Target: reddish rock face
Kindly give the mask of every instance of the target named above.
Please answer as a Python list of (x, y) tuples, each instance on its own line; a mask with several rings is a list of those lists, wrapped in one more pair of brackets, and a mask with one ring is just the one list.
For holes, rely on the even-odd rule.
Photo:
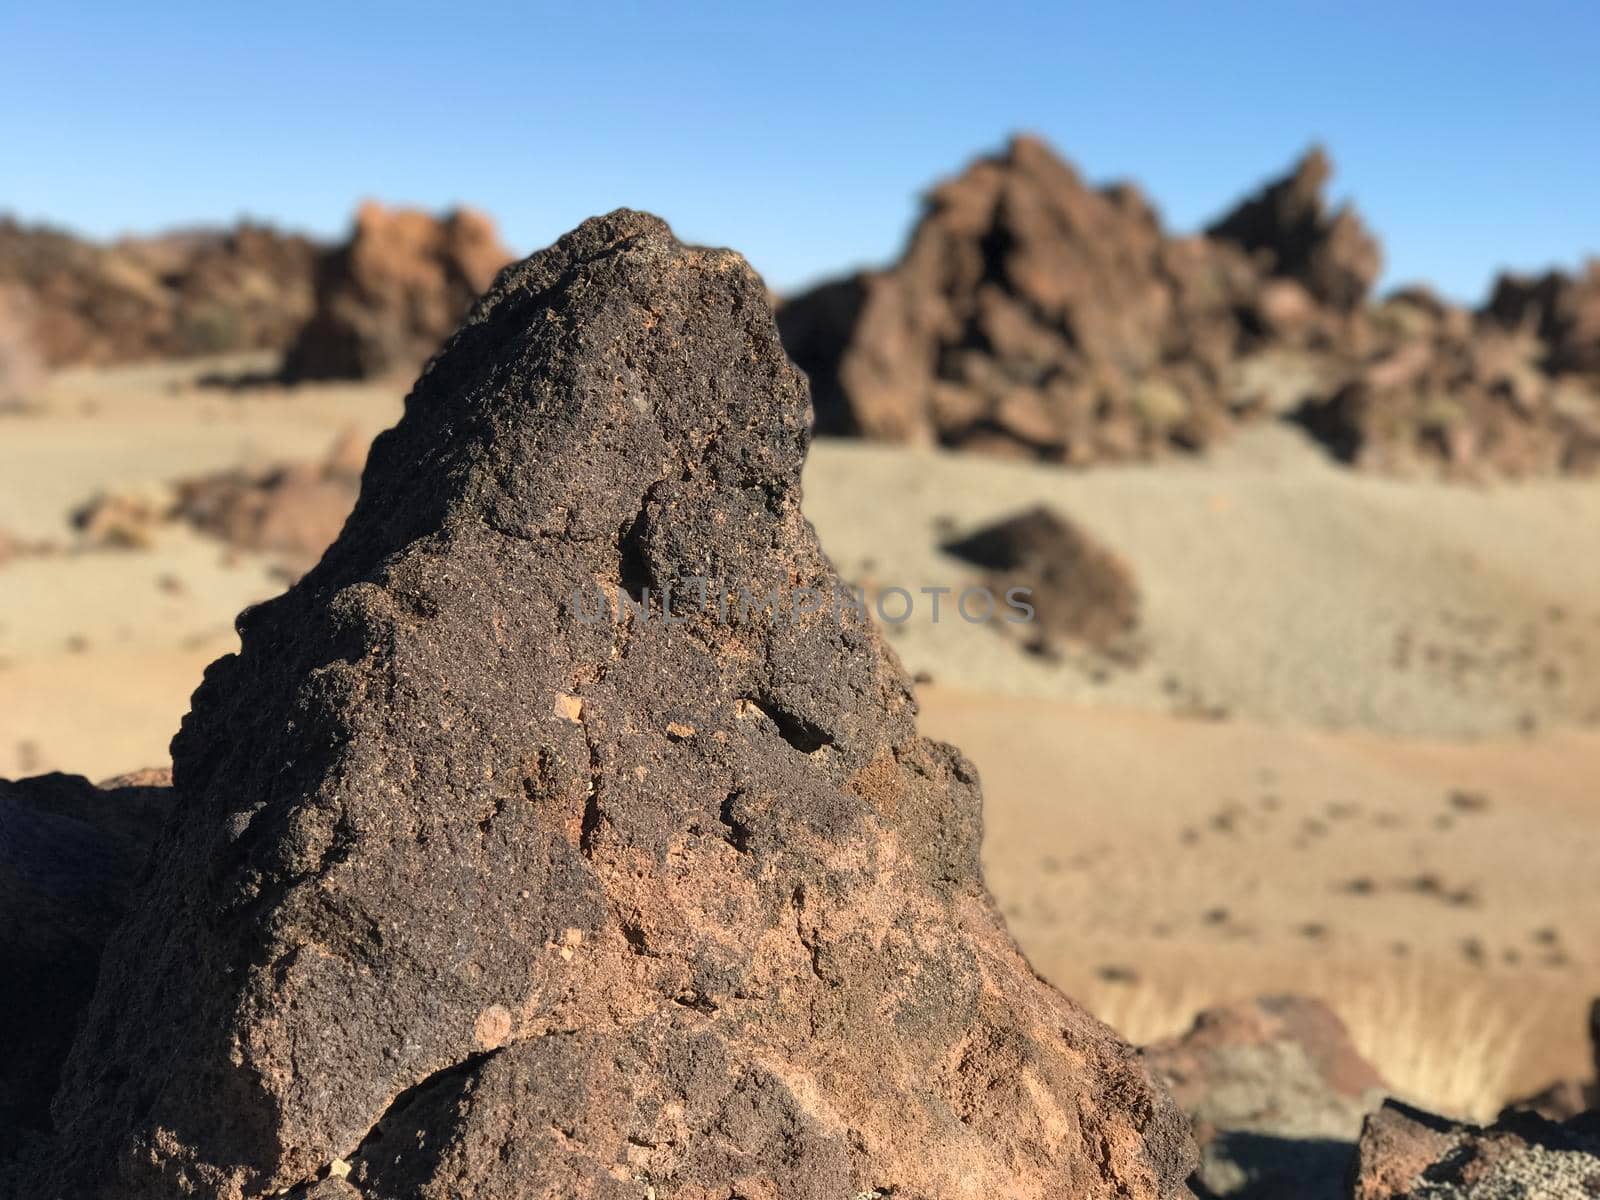
[[(502, 276), (419, 380), (400, 423), (374, 444), (355, 511), (326, 557), (288, 592), (240, 617), (242, 650), (212, 665), (173, 748), (181, 820), (170, 823), (130, 919), (113, 943), (56, 1101), (56, 1148), (29, 1161), (19, 1194), (150, 1200), (181, 1194), (237, 1200), (302, 1186), (317, 1195), (478, 1200), (589, 1197), (971, 1200), (1183, 1196), (1193, 1152), (1187, 1124), (1128, 1046), (1033, 975), (1004, 929), (979, 873), (980, 798), (973, 770), (956, 750), (918, 737), (909, 682), (866, 619), (850, 607), (752, 606), (735, 618), (680, 599), (695, 576), (761, 592), (835, 594), (841, 583), (800, 511), (799, 479), (810, 421), (804, 382), (783, 355), (761, 283), (737, 254), (682, 246), (659, 219), (624, 211), (594, 220)], [(617, 601), (616, 618), (582, 602), (597, 593)]]
[(47, 365), (101, 364), (252, 349), (283, 349), (311, 312), (311, 282), (315, 248), (308, 239), (249, 224), (218, 232), (204, 231), (95, 244), (52, 229), (27, 227), (0, 218), (0, 283), (15, 286), (30, 304), (31, 342)]
[(350, 241), (324, 255), (317, 266), (315, 311), (297, 337), (286, 358), (284, 372), (290, 378), (362, 378), (417, 370), (442, 344), (512, 255), (500, 244), (491, 219), (470, 209), (455, 210), (439, 218), (413, 209), (387, 209), (370, 201), (359, 209)]
[(49, 1104), (80, 1015), (93, 991), (104, 941), (127, 910), (129, 895), (170, 806), (169, 774), (148, 772), (94, 786), (81, 777), (56, 774), (11, 781), (0, 779), (0, 1165), (26, 1139), (49, 1130)]
[(1329, 213), (1322, 195), (1333, 166), (1320, 147), (1305, 155), (1286, 177), (1270, 183), (1208, 229), (1208, 236), (1262, 256), (1272, 274), (1299, 281), (1316, 302), (1337, 310), (1350, 311), (1362, 304), (1382, 269), (1381, 248), (1352, 210), (1345, 208)]
[(819, 431), (899, 441), (933, 443), (1072, 462), (1142, 457), (1171, 446), (1202, 445), (1228, 423), (1223, 376), (1242, 333), (1236, 314), (1256, 291), (1257, 273), (1240, 250), (1199, 239), (1167, 240), (1150, 205), (1131, 186), (1092, 190), (1041, 141), (1019, 137), (999, 156), (979, 160), (958, 177), (934, 188), (901, 261), (888, 270), (825, 286), (780, 307), (779, 319), (789, 351), (813, 381)]
[(1485, 1129), (1461, 1124), (1391, 1101), (1365, 1122), (1350, 1194), (1353, 1200), (1503, 1200), (1512, 1196), (1550, 1200), (1585, 1200), (1600, 1193), (1600, 1118), (1593, 1114), (1560, 1125), (1530, 1113), (1511, 1113)]

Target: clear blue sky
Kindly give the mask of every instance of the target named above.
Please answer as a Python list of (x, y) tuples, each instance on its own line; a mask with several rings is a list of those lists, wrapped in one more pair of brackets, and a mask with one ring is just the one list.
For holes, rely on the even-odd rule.
[(1573, 263), (1600, 245), (1600, 3), (1364, 3), (954, 4), (493, 4), (474, 9), (446, 4), (53, 4), (0, 0), (0, 209), (102, 235), (251, 215), (334, 235), (362, 196), (435, 207), (467, 201), (493, 213), (513, 247), (531, 251), (590, 214), (624, 204), (661, 212), (685, 238), (735, 246), (782, 289), (849, 266), (887, 260), (898, 251), (922, 188), (1020, 128), (1042, 133), (1096, 182), (1125, 177), (1141, 182), (1175, 228), (1193, 229), (1319, 139), (1334, 155), (1336, 195), (1353, 198), (1386, 244), (1389, 283), (1428, 279), (1456, 298), (1479, 299), (1497, 267)]

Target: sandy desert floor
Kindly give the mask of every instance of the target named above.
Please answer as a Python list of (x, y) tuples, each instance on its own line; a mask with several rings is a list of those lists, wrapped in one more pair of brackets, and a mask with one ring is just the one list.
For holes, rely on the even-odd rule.
[[(918, 681), (926, 733), (961, 745), (985, 779), (989, 882), (1035, 967), (1138, 1040), (1176, 1031), (1204, 1003), (1276, 989), (1325, 993), (1398, 1088), (1439, 1108), (1476, 1109), (1584, 1067), (1583, 1007), (1600, 989), (1600, 483), (1545, 482), (1485, 489), (1372, 479), (1335, 468), (1287, 426), (1260, 425), (1207, 459), (1082, 473), (858, 444), (819, 443), (807, 471), (807, 510), (844, 574), (870, 587), (963, 586), (971, 569), (938, 548), (952, 537), (1032, 503), (1051, 503), (1124, 555), (1145, 595), (1141, 661), (1043, 660), (995, 627), (913, 617), (889, 638)], [(0, 565), (0, 776), (64, 769), (97, 778), (160, 762), (205, 663), (234, 647), (233, 614), (283, 587), (273, 563), (172, 526), (142, 550), (93, 549), (77, 542), (68, 514), (97, 491), (126, 492), (224, 467), (317, 458), (348, 427), (371, 435), (398, 415), (402, 385), (232, 389), (198, 384), (200, 373), (260, 365), (234, 362), (59, 374), (38, 410), (0, 415), (0, 531), (55, 548)]]

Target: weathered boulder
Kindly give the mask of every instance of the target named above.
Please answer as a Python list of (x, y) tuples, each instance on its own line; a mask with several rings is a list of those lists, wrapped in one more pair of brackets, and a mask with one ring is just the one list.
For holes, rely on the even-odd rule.
[(370, 202), (360, 206), (349, 241), (321, 256), (315, 273), (315, 309), (286, 354), (284, 373), (289, 379), (356, 378), (415, 372), (446, 340), (474, 302), (513, 256), (500, 243), (491, 219), (470, 209), (458, 209), (439, 217), (414, 209), (388, 209)]
[(168, 780), (160, 771), (109, 781), (97, 788), (81, 777), (56, 774), (0, 782), (0, 1162), (12, 1154), (24, 1139), (49, 1130), (49, 1103), (82, 1011), (93, 991), (105, 938), (127, 910), (129, 894), (170, 806)]
[(1136, 653), (1131, 638), (1139, 624), (1140, 596), (1135, 577), (1125, 561), (1079, 526), (1042, 505), (998, 521), (945, 545), (944, 550), (984, 569), (990, 593), (998, 599), (1014, 589), (1026, 589), (1025, 603), (1033, 610), (1029, 630), (1041, 648), (1071, 645), (1125, 657)]
[(1272, 274), (1299, 281), (1317, 303), (1346, 312), (1360, 307), (1382, 269), (1381, 249), (1353, 210), (1345, 207), (1329, 213), (1322, 193), (1333, 167), (1321, 148), (1314, 148), (1300, 159), (1288, 175), (1270, 183), (1207, 229), (1210, 238), (1235, 244), (1248, 252), (1263, 256)]
[(1202, 239), (1168, 239), (1151, 205), (1131, 186), (1091, 189), (1042, 142), (1024, 137), (933, 189), (902, 258), (893, 267), (823, 286), (780, 306), (779, 321), (786, 347), (812, 381), (819, 432), (992, 451), (1075, 463), (1148, 456), (1172, 445), (1193, 448), (1215, 437), (1230, 421), (1226, 371), (1243, 333), (1237, 314), (1257, 291), (1258, 274), (1242, 251)]
[(1339, 1016), (1318, 1000), (1295, 996), (1276, 996), (1202, 1012), (1186, 1035), (1144, 1050), (1146, 1063), (1193, 1120), (1202, 1158), (1196, 1182), (1206, 1195), (1241, 1200), (1345, 1200), (1347, 1177), (1365, 1116), (1381, 1105), (1388, 1086), (1355, 1049)]
[(1595, 1114), (1558, 1124), (1527, 1112), (1507, 1114), (1489, 1128), (1460, 1124), (1391, 1100), (1368, 1118), (1360, 1139), (1357, 1164), (1352, 1174), (1351, 1200), (1590, 1200), (1600, 1193), (1600, 1115)]
[[(240, 616), (241, 651), (213, 663), (173, 746), (181, 820), (169, 824), (130, 918), (110, 951), (55, 1103), (56, 1149), (31, 1161), (23, 1195), (252, 1198), (299, 1186), (322, 1196), (488, 1200), (538, 1197), (1005, 1198), (1181, 1196), (1193, 1158), (1187, 1123), (1126, 1045), (1029, 971), (980, 878), (978, 783), (959, 752), (917, 736), (909, 680), (858, 608), (832, 603), (843, 587), (800, 511), (799, 475), (810, 428), (805, 384), (783, 356), (762, 284), (735, 253), (681, 246), (657, 218), (619, 210), (504, 273), (416, 384), (401, 422), (374, 443), (356, 509), (326, 556), (287, 593)], [(741, 588), (777, 601), (721, 611), (718, 599)]]
[(246, 223), (229, 230), (184, 232), (99, 245), (50, 228), (25, 226), (0, 217), (0, 283), (18, 287), (28, 298), (31, 310), (30, 341), (48, 365), (99, 364), (252, 349), (284, 349), (310, 314), (312, 270), (317, 249), (309, 239)]

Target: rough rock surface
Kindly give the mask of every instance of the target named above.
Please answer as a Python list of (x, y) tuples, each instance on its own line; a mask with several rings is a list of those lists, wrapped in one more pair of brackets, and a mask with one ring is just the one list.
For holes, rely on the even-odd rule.
[[(375, 441), (355, 511), (328, 555), (290, 591), (240, 616), (241, 652), (212, 664), (173, 747), (181, 820), (169, 823), (133, 915), (112, 948), (54, 1108), (60, 1152), (35, 1159), (23, 1194), (128, 1200), (258, 1196), (298, 1185), (322, 1198), (753, 1197), (792, 1200), (1179, 1196), (1193, 1162), (1188, 1125), (1127, 1046), (1030, 972), (984, 888), (979, 867), (980, 797), (972, 769), (954, 749), (918, 737), (909, 682), (872, 627), (850, 607), (719, 614), (714, 601), (662, 611), (660, 590), (695, 575), (753, 589), (841, 588), (800, 509), (799, 476), (810, 424), (804, 383), (782, 354), (762, 284), (735, 253), (682, 247), (655, 217), (619, 210), (504, 273), (416, 385), (401, 423)], [(617, 599), (615, 620), (584, 603), (596, 589)]]
[(1345, 207), (1329, 213), (1322, 193), (1333, 169), (1325, 152), (1315, 147), (1284, 177), (1270, 183), (1206, 230), (1211, 239), (1234, 243), (1249, 252), (1263, 255), (1272, 274), (1299, 281), (1317, 303), (1348, 312), (1361, 305), (1382, 270), (1381, 249), (1351, 208)]
[(1165, 1085), (1193, 1120), (1202, 1160), (1194, 1185), (1201, 1195), (1249, 1200), (1345, 1200), (1346, 1179), (1365, 1116), (1380, 1106), (1388, 1085), (1356, 1051), (1340, 1018), (1318, 1000), (1295, 996), (1277, 996), (1205, 1011), (1184, 1036), (1146, 1049), (1145, 1059), (1157, 1081)]
[(0, 783), (0, 1023), (0, 1162), (26, 1137), (49, 1129), (48, 1108), (80, 1014), (92, 995), (104, 939), (127, 909), (129, 893), (169, 808), (168, 776), (154, 772), (108, 781), (97, 788), (81, 777), (53, 774)]
[(47, 365), (98, 364), (252, 349), (283, 349), (310, 314), (312, 270), (317, 248), (309, 239), (246, 223), (229, 230), (172, 234), (101, 245), (50, 228), (28, 227), (0, 217), (0, 283), (16, 286), (28, 296), (32, 310), (31, 340)]
[(285, 357), (284, 374), (291, 379), (372, 377), (398, 372), (412, 373), (434, 354), (512, 256), (501, 244), (489, 217), (465, 208), (437, 217), (414, 209), (387, 209), (370, 201), (359, 209), (349, 241), (323, 255), (316, 268), (315, 310)]
[(945, 546), (946, 550), (985, 569), (990, 593), (1001, 599), (1011, 588), (1025, 588), (1035, 617), (1027, 629), (1041, 649), (1064, 643), (1116, 655), (1135, 654), (1131, 638), (1139, 623), (1140, 594), (1130, 567), (1115, 553), (1072, 522), (1046, 507), (1036, 507), (985, 527)]
[(1077, 463), (1148, 456), (1170, 446), (1198, 447), (1226, 428), (1231, 417), (1226, 375), (1244, 331), (1238, 314), (1255, 301), (1260, 275), (1244, 253), (1225, 243), (1165, 237), (1154, 210), (1132, 186), (1091, 189), (1042, 142), (1018, 137), (1002, 154), (980, 160), (933, 190), (901, 260), (888, 270), (826, 285), (781, 306), (778, 318), (790, 356), (811, 376), (820, 432), (984, 450)]
[(1591, 1200), (1600, 1194), (1600, 1116), (1593, 1114), (1560, 1125), (1530, 1113), (1508, 1114), (1490, 1128), (1461, 1125), (1390, 1100), (1368, 1119), (1361, 1136), (1351, 1192), (1352, 1200)]

